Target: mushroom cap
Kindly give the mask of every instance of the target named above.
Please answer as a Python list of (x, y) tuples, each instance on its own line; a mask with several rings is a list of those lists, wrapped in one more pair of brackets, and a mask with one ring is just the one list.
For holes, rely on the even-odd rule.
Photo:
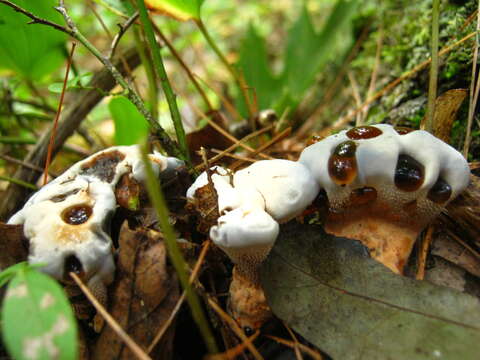
[[(425, 131), (418, 130), (400, 134), (391, 125), (382, 124), (360, 128), (377, 129), (381, 132), (376, 136), (364, 138), (352, 138), (352, 130), (346, 130), (331, 136), (308, 147), (302, 153), (298, 161), (308, 167), (321, 188), (326, 190), (331, 206), (335, 208), (342, 208), (348, 203), (352, 190), (364, 187), (371, 187), (376, 189), (379, 198), (399, 207), (411, 201), (421, 202), (425, 212), (435, 214), (467, 187), (470, 173), (467, 161), (457, 150)], [(398, 164), (400, 156), (407, 156), (417, 161), (422, 168), (423, 175), (418, 187), (406, 191), (395, 184)], [(352, 180), (341, 183), (332, 177), (332, 163), (340, 164), (349, 156), (339, 156), (334, 152), (346, 142), (353, 142), (352, 150), (355, 167), (352, 171)], [(451, 195), (447, 200), (439, 204), (428, 199), (428, 194), (440, 178), (451, 187)]]
[(239, 189), (248, 187), (256, 189), (262, 196), (265, 201), (265, 209), (276, 221), (286, 221), (300, 214), (315, 198), (319, 191), (319, 185), (312, 176), (309, 170), (304, 164), (287, 160), (279, 159), (274, 160), (264, 160), (256, 162), (246, 168), (239, 171), (234, 174), (234, 187)]
[[(82, 179), (78, 179), (72, 182), (77, 188), (77, 192), (71, 194), (63, 199), (61, 197), (54, 201), (50, 199), (43, 199), (23, 209), (22, 216), (24, 220), (24, 235), (30, 240), (29, 259), (30, 264), (44, 264), (43, 271), (60, 280), (64, 280), (68, 277), (65, 273), (67, 257), (75, 256), (81, 266), (81, 270), (87, 280), (96, 275), (100, 276), (106, 285), (113, 280), (114, 266), (110, 237), (105, 230), (108, 226), (115, 207), (115, 196), (110, 186), (100, 182), (89, 183)], [(49, 190), (53, 193), (53, 186)], [(14, 219), (9, 223), (13, 223)]]
[[(113, 260), (111, 239), (108, 233), (110, 219), (117, 206), (115, 195), (116, 184), (123, 175), (130, 174), (136, 181), (144, 181), (146, 177), (145, 168), (138, 145), (112, 147), (101, 151), (75, 164), (58, 177), (43, 187), (28, 200), (22, 209), (9, 219), (9, 224), (23, 224), (24, 234), (30, 243), (29, 262), (44, 264), (43, 271), (60, 280), (66, 280), (69, 265), (75, 267), (88, 280), (92, 279), (108, 284), (113, 280), (115, 266)], [(174, 168), (181, 163), (157, 153), (149, 155), (154, 172), (158, 175), (161, 171)]]
[(229, 212), (218, 218), (218, 225), (214, 226), (210, 229), (210, 237), (214, 243), (222, 249), (230, 258), (238, 266), (255, 268), (264, 260), (273, 246), (279, 232), (279, 224), (266, 212), (256, 207), (250, 208), (247, 206), (243, 206)]
[(452, 200), (468, 186), (470, 172), (467, 162), (461, 154), (452, 147), (425, 131), (412, 131), (383, 125), (364, 126), (346, 130), (331, 136), (308, 147), (302, 152), (299, 161), (309, 168), (313, 176), (327, 194), (330, 210), (325, 223), (325, 230), (336, 235), (358, 239), (371, 250), (372, 256), (396, 272), (401, 272), (419, 232)]

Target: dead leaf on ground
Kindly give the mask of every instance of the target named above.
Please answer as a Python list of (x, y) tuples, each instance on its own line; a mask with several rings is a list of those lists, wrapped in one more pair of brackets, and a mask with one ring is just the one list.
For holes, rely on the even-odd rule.
[(296, 331), (335, 359), (392, 359), (478, 359), (478, 344), (480, 340), (480, 303), (477, 298), (448, 288), (434, 285), (426, 281), (418, 281), (397, 275), (369, 257), (367, 249), (357, 241), (326, 235), (320, 226), (290, 223), (282, 227), (280, 236), (262, 269), (262, 282), (272, 311)]
[[(179, 297), (179, 290), (178, 283), (174, 270), (167, 264), (166, 249), (160, 234), (151, 230), (137, 229), (132, 231), (125, 222), (122, 227), (119, 240), (120, 248), (115, 282), (110, 292), (110, 313), (127, 332), (137, 344), (146, 349), (150, 344), (171, 313)], [(105, 326), (95, 346), (93, 359), (132, 359), (133, 355), (114, 331), (110, 327)], [(150, 355), (156, 359), (171, 359), (174, 330), (172, 325)]]
[(442, 140), (448, 143), (450, 142), (450, 138), (453, 122), (455, 121), (457, 113), (467, 95), (467, 89), (451, 89), (437, 97), (435, 104), (434, 125), (433, 134)]

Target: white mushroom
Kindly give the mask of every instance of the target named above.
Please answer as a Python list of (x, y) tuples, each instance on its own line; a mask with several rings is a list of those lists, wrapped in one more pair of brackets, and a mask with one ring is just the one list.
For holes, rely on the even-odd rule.
[[(138, 146), (123, 146), (106, 149), (75, 164), (60, 176), (42, 188), (29, 199), (22, 209), (10, 218), (8, 224), (23, 224), (24, 234), (29, 241), (29, 262), (33, 264), (43, 264), (42, 270), (59, 280), (68, 281), (68, 272), (73, 271), (79, 273), (92, 289), (96, 289), (96, 295), (105, 300), (106, 292), (105, 286), (112, 282), (115, 268), (113, 259), (111, 239), (109, 235), (109, 222), (116, 208), (115, 187), (120, 178), (127, 174), (138, 182), (145, 181), (145, 168), (141, 158)], [(179, 163), (156, 153), (149, 156), (156, 174)]]
[(259, 161), (239, 171), (234, 174), (234, 187), (238, 189), (250, 187), (256, 189), (262, 196), (265, 201), (265, 209), (276, 221), (285, 222), (297, 216), (304, 211), (307, 206), (312, 203), (319, 191), (319, 185), (312, 176), (308, 168), (301, 163), (280, 159)]
[(213, 242), (226, 253), (235, 265), (230, 286), (230, 298), (229, 307), (232, 315), (244, 329), (257, 329), (271, 316), (271, 312), (260, 284), (258, 268), (267, 256), (274, 244), (279, 232), (279, 225), (271, 216), (261, 209), (255, 206), (251, 207), (247, 205), (238, 208), (229, 212), (218, 219), (218, 224), (210, 229), (210, 236)]
[[(230, 307), (232, 314), (243, 327), (258, 328), (271, 314), (258, 278), (258, 268), (271, 250), (279, 233), (279, 221), (286, 221), (300, 214), (315, 198), (319, 190), (319, 186), (305, 166), (297, 162), (285, 160), (258, 161), (233, 175), (233, 186), (227, 169), (213, 167), (211, 178), (217, 195), (219, 212), (222, 216), (217, 219), (217, 224), (211, 227), (209, 232), (212, 241), (226, 253), (235, 265), (230, 290)], [(187, 191), (187, 197), (194, 202), (198, 191), (208, 185), (208, 176), (204, 171)]]
[(360, 240), (370, 249), (372, 256), (396, 272), (401, 273), (411, 251), (414, 242), (420, 231), (443, 209), (445, 205), (465, 189), (469, 181), (469, 170), (467, 162), (458, 151), (425, 131), (412, 131), (402, 128), (396, 129), (389, 125), (376, 125), (354, 128), (331, 136), (308, 147), (302, 152), (299, 161), (308, 167), (321, 188), (326, 190), (331, 211), (325, 224), (326, 230), (338, 236), (345, 236)]

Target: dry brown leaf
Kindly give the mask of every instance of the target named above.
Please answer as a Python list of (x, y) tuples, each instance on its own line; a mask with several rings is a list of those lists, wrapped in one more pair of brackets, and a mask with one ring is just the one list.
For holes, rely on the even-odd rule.
[(456, 118), (456, 115), (460, 107), (467, 95), (467, 89), (452, 89), (447, 91), (438, 97), (437, 97), (435, 105), (434, 124), (433, 134), (447, 143), (449, 143), (451, 131), (453, 123)]
[[(122, 226), (119, 242), (120, 249), (117, 267), (116, 280), (110, 293), (110, 313), (134, 340), (137, 344), (146, 349), (173, 309), (179, 296), (179, 286), (174, 272), (167, 264), (165, 246), (159, 233), (149, 230), (140, 229), (130, 230), (126, 222)], [(132, 359), (133, 355), (111, 328), (106, 326), (101, 333), (94, 350), (93, 359)], [(173, 328), (171, 327), (151, 354), (154, 359), (170, 359), (172, 352)]]

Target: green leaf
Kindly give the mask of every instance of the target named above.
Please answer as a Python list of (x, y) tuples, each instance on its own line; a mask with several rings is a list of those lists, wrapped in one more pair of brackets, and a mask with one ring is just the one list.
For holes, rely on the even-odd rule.
[(0, 287), (2, 287), (9, 281), (19, 272), (26, 269), (28, 267), (28, 263), (26, 262), (21, 262), (7, 268), (0, 273)]
[(146, 0), (145, 2), (148, 7), (157, 11), (165, 13), (179, 20), (184, 21), (190, 20), (192, 19), (196, 20), (200, 20), (200, 12), (202, 4), (204, 0)]
[[(280, 96), (282, 89), (278, 79), (274, 77), (269, 67), (267, 51), (264, 38), (259, 35), (253, 24), (250, 24), (246, 35), (241, 44), (239, 55), (238, 67), (246, 82), (251, 89), (251, 93), (254, 93), (259, 109), (267, 109), (271, 107)], [(245, 116), (248, 112), (243, 96), (240, 93), (237, 97), (237, 105), (240, 112)], [(255, 97), (251, 96), (252, 100)]]
[[(10, 69), (23, 76), (31, 80), (38, 80), (47, 74), (52, 72), (61, 66), (65, 58), (64, 48), (67, 37), (66, 35), (45, 25), (35, 24), (26, 24), (31, 20), (24, 15), (16, 12), (12, 9), (3, 4), (0, 4), (0, 67)], [(38, 16), (60, 24), (63, 20), (53, 7), (57, 5), (57, 1), (53, 0), (14, 0), (17, 5), (26, 9)]]
[(302, 13), (289, 31), (285, 55), (285, 59), (284, 70), (282, 76), (289, 91), (297, 97), (301, 99), (306, 90), (312, 85), (318, 73), (338, 47), (338, 34), (345, 30), (345, 26), (350, 21), (355, 11), (357, 4), (356, 0), (339, 0), (334, 7), (325, 25), (319, 33), (316, 32), (311, 21), (308, 11), (304, 6)]
[(478, 345), (480, 341), (480, 303), (477, 298), (445, 287), (440, 287), (425, 281), (417, 281), (396, 274), (369, 257), (368, 250), (357, 241), (329, 236), (318, 226), (290, 223), (282, 227), (280, 236), (262, 269), (262, 281), (268, 301), (275, 315), (282, 319), (300, 334), (335, 359), (353, 360), (362, 359), (376, 360), (385, 359), (395, 360), (406, 359), (478, 359)]
[(3, 339), (10, 355), (16, 359), (60, 359), (71, 360), (77, 359), (77, 327), (71, 307), (60, 285), (54, 280), (48, 276), (32, 269), (26, 269), (17, 274), (11, 281), (7, 289), (2, 309), (2, 325)]
[(144, 118), (133, 104), (125, 96), (119, 96), (112, 99), (109, 104), (109, 109), (115, 125), (115, 145), (130, 145), (139, 143), (140, 140), (145, 138), (148, 132), (148, 125)]

